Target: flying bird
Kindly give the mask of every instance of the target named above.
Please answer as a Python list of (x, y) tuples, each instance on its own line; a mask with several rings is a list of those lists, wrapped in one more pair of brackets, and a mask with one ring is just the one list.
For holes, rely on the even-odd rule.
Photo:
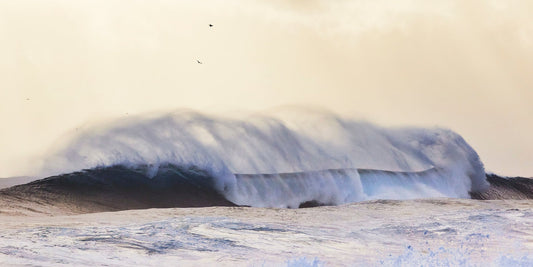
[(213, 27), (214, 25), (213, 24), (209, 24), (209, 27)]
[(199, 64), (203, 64), (201, 61), (197, 60), (198, 65)]

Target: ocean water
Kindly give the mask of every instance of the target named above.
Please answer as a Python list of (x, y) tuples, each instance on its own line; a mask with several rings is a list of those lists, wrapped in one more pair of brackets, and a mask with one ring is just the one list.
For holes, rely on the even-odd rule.
[(72, 137), (44, 159), (37, 173), (41, 179), (0, 190), (0, 265), (61, 266), (166, 266), (170, 265), (215, 266), (492, 266), (533, 266), (533, 203), (531, 199), (533, 184), (529, 179), (516, 180), (493, 176), (489, 182), (480, 158), (472, 147), (457, 133), (443, 128), (386, 128), (321, 112), (295, 111), (255, 115), (240, 119), (215, 117), (188, 111), (114, 122), (89, 128)]
[(172, 265), (217, 266), (460, 266), (533, 266), (533, 204), (530, 200), (496, 201), (440, 198), (436, 199), (393, 201), (371, 201), (344, 205), (298, 209), (234, 207), (180, 208), (135, 210), (66, 216), (2, 217), (0, 235), (0, 261), (1, 265), (66, 266), (166, 266)]

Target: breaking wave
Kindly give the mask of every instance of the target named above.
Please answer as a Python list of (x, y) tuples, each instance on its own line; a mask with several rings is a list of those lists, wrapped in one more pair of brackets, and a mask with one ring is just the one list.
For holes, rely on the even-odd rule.
[(47, 176), (89, 170), (94, 179), (94, 171), (118, 166), (137, 173), (141, 171), (147, 181), (159, 177), (170, 169), (179, 170), (173, 177), (184, 177), (183, 170), (201, 170), (201, 177), (208, 177), (209, 185), (202, 184), (201, 188), (210, 188), (225, 199), (237, 205), (264, 207), (298, 207), (306, 203), (334, 205), (373, 199), (402, 199), (438, 197), (468, 198), (470, 192), (484, 191), (488, 187), (483, 166), (477, 154), (461, 136), (447, 129), (399, 128), (383, 128), (369, 123), (342, 118), (329, 113), (306, 110), (286, 110), (267, 115), (257, 114), (241, 119), (215, 117), (187, 111), (111, 123), (107, 125), (91, 128), (74, 138), (45, 161), (43, 175)]

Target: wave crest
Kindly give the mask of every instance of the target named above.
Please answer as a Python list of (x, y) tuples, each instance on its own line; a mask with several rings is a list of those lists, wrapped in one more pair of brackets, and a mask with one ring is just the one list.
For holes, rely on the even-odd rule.
[[(399, 128), (384, 128), (367, 123), (343, 118), (324, 112), (293, 112), (289, 114), (254, 115), (243, 119), (233, 119), (210, 116), (193, 112), (178, 112), (161, 116), (114, 123), (90, 129), (75, 138), (45, 162), (47, 175), (72, 172), (77, 170), (117, 165), (130, 166), (147, 165), (146, 174), (150, 177), (156, 175), (160, 165), (193, 166), (206, 170), (214, 177), (215, 188), (233, 202), (240, 205), (261, 206), (293, 206), (306, 201), (317, 200), (333, 204), (339, 204), (376, 198), (469, 197), (469, 192), (482, 191), (488, 187), (483, 166), (477, 154), (461, 136), (447, 129)], [(362, 175), (355, 170), (367, 169), (382, 170), (379, 174)], [(283, 173), (307, 173), (302, 176), (284, 177)], [(340, 172), (321, 172), (316, 170), (344, 170)], [(272, 175), (278, 178), (265, 179), (264, 174)], [(429, 173), (423, 170), (438, 170)], [(419, 173), (410, 176), (404, 173)]]

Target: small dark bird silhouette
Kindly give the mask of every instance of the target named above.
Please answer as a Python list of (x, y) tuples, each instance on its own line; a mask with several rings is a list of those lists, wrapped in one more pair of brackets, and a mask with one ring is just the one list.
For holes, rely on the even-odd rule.
[(203, 64), (201, 61), (197, 60), (198, 65), (199, 64)]
[(209, 24), (209, 27), (213, 27), (214, 25), (213, 24)]

